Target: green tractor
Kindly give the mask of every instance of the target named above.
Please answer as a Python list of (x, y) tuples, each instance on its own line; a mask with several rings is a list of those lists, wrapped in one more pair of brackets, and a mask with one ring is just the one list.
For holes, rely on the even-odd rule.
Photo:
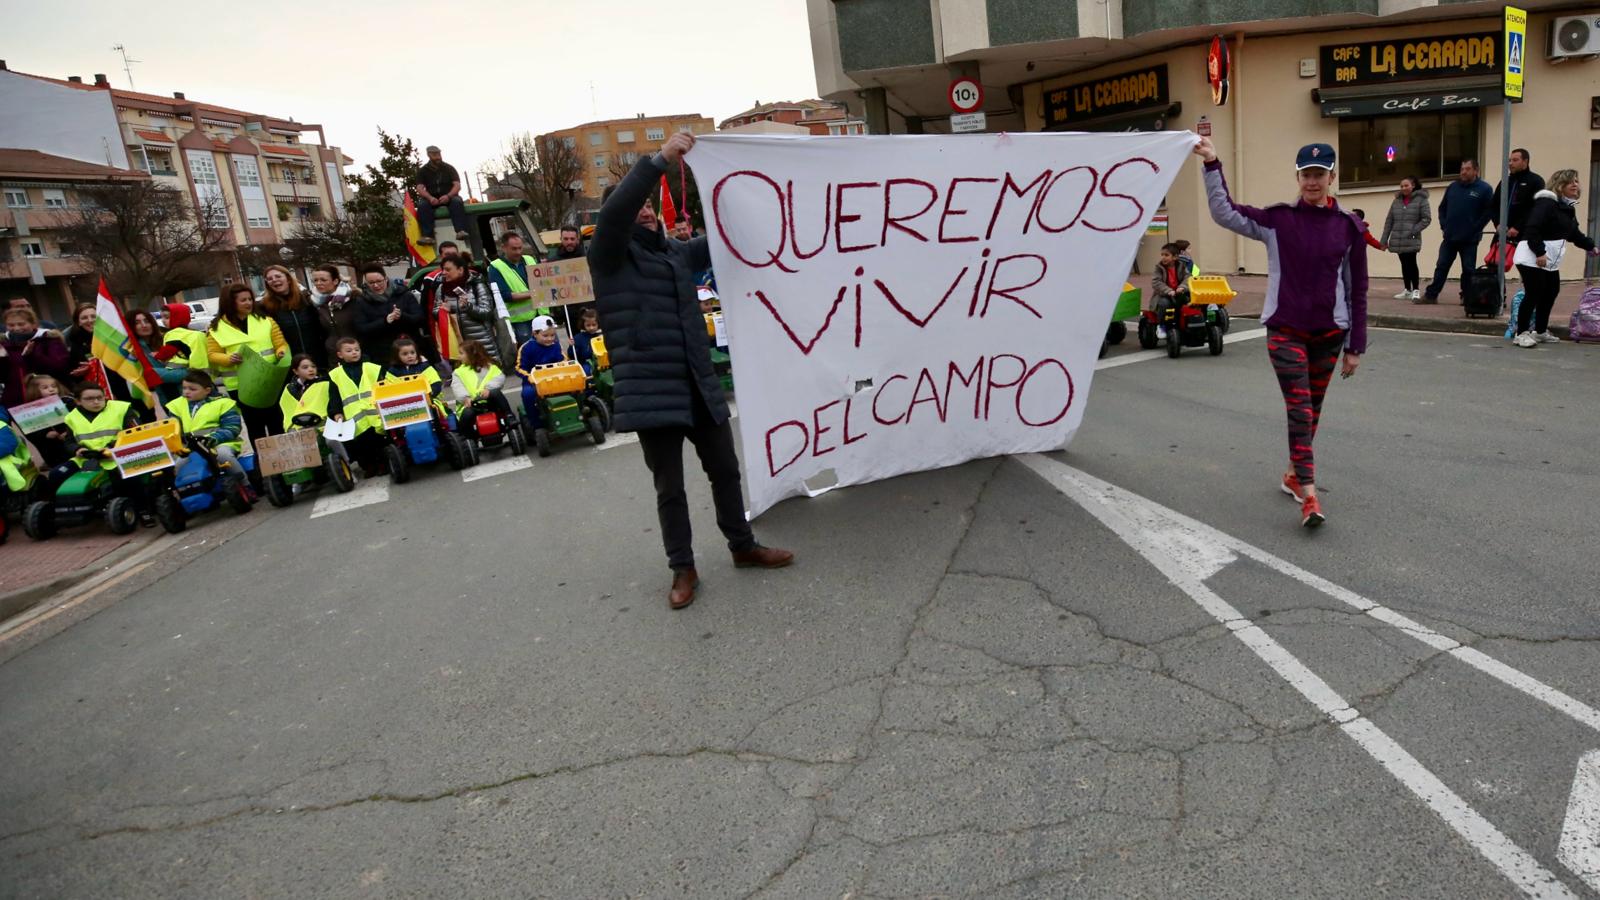
[(528, 431), (527, 436), (542, 458), (551, 455), (553, 440), (587, 434), (596, 446), (604, 443), (608, 416), (604, 402), (588, 390), (588, 380), (581, 366), (574, 361), (532, 367), (533, 386), (538, 396), (538, 423), (536, 427), (532, 416), (523, 416), (522, 426)]
[(348, 493), (355, 488), (356, 482), (347, 450), (341, 442), (329, 442), (322, 434), (323, 418), (313, 413), (301, 413), (292, 419), (293, 430), (315, 430), (318, 454), (322, 461), (318, 466), (302, 468), (266, 477), (263, 481), (264, 493), (272, 506), (280, 508), (291, 506), (296, 498), (296, 486), (318, 486), (331, 483), (339, 493)]
[[(52, 499), (35, 501), (26, 508), (23, 519), (24, 532), (33, 540), (42, 541), (54, 536), (61, 527), (82, 525), (96, 518), (102, 518), (113, 534), (124, 535), (135, 530), (139, 524), (134, 498), (117, 495), (118, 473), (113, 469), (104, 469), (96, 464), (72, 474), (57, 489)], [(96, 463), (110, 452), (103, 451), (83, 451), (88, 462)]]

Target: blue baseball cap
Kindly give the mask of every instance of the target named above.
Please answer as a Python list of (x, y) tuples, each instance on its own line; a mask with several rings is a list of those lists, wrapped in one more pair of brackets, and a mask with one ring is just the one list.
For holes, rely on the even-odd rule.
[(1327, 169), (1331, 171), (1334, 167), (1336, 155), (1333, 147), (1325, 143), (1314, 143), (1303, 146), (1298, 152), (1296, 160), (1296, 171), (1314, 167)]

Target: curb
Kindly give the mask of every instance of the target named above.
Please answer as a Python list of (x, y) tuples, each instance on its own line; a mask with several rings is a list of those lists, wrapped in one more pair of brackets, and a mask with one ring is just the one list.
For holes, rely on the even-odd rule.
[(138, 553), (160, 538), (163, 534), (152, 534), (147, 531), (96, 559), (86, 567), (41, 583), (17, 589), (0, 595), (0, 625), (51, 598), (107, 571), (126, 559)]
[[(1421, 331), (1463, 333), (1504, 337), (1507, 321), (1503, 318), (1447, 318), (1370, 313), (1367, 320), (1370, 327), (1396, 328)], [(1569, 329), (1567, 325), (1551, 323), (1549, 327), (1550, 332), (1563, 340), (1569, 340)]]

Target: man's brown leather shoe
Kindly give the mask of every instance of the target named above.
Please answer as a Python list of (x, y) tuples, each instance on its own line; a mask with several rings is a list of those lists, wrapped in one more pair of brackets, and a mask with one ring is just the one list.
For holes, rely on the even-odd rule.
[(672, 585), (669, 592), (669, 607), (674, 610), (682, 609), (693, 603), (698, 585), (697, 572), (692, 568), (682, 570), (675, 570)]
[(780, 568), (790, 565), (794, 559), (794, 554), (790, 551), (758, 545), (751, 550), (733, 553), (734, 564), (737, 568), (758, 567), (771, 569)]

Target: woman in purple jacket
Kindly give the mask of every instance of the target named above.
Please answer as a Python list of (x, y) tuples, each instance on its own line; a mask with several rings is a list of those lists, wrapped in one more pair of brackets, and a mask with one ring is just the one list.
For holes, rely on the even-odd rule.
[(1212, 141), (1202, 136), (1194, 152), (1205, 160), (1204, 177), (1212, 217), (1220, 226), (1267, 245), (1269, 276), (1262, 320), (1268, 331), (1268, 348), (1287, 410), (1290, 467), (1281, 480), (1282, 491), (1301, 503), (1301, 524), (1313, 528), (1326, 521), (1315, 489), (1313, 445), (1325, 394), (1343, 350), (1342, 376), (1348, 378), (1356, 371), (1366, 347), (1366, 304), (1368, 284), (1365, 227), (1328, 194), (1334, 180), (1335, 151), (1327, 144), (1308, 144), (1299, 151), (1296, 162), (1299, 195), (1295, 201), (1261, 209), (1235, 203), (1229, 194)]

